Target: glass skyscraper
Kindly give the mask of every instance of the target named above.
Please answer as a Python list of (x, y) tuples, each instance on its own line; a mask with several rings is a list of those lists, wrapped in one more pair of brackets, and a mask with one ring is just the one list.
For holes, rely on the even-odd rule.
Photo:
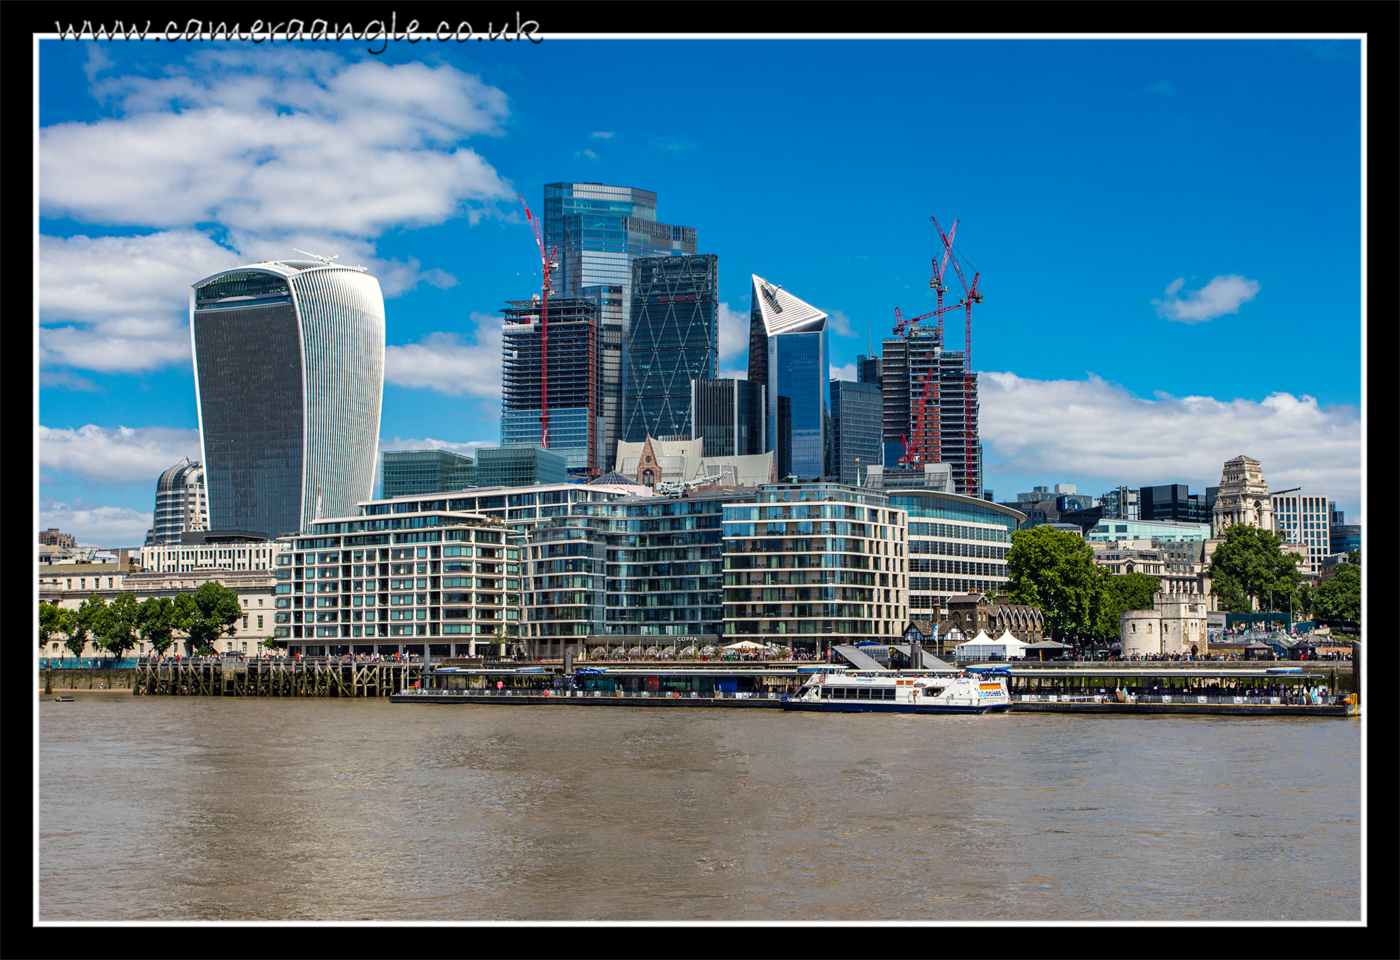
[(766, 435), (765, 394), (760, 385), (737, 379), (699, 379), (691, 381), (691, 396), (693, 429), (691, 439), (703, 439), (703, 457), (725, 457), (759, 455), (767, 452)]
[(833, 455), (831, 469), (832, 478), (844, 484), (859, 486), (868, 474), (870, 465), (881, 463), (881, 448), (883, 400), (881, 387), (874, 383), (830, 380)]
[(713, 255), (684, 255), (635, 259), (632, 266), (630, 330), (626, 336), (623, 440), (630, 443), (643, 442), (648, 435), (658, 438), (691, 437), (693, 425), (691, 380), (713, 379), (717, 364), (717, 257)]
[(623, 425), (624, 367), (624, 342), (630, 319), (632, 260), (637, 258), (696, 253), (696, 229), (657, 222), (657, 194), (647, 190), (594, 183), (561, 182), (544, 185), (543, 227), (546, 250), (559, 249), (559, 268), (554, 288), (557, 296), (594, 298), (601, 306), (601, 338), (598, 363), (602, 386), (601, 406), (604, 425), (604, 464), (614, 463)]
[(372, 495), (382, 398), (385, 348), (385, 315), (380, 285), (362, 269), (313, 259), (258, 263), (215, 274), (193, 285), (190, 306), (196, 388), (211, 529), (256, 532), (273, 537), (301, 531), (316, 515), (345, 515)]
[(381, 454), (382, 497), (386, 499), (404, 496), (428, 494), (458, 490), (475, 485), (475, 461), (470, 457), (440, 449), (386, 451)]
[(814, 481), (830, 476), (831, 451), (830, 416), (827, 402), (830, 353), (826, 314), (754, 274), (752, 292), (751, 323), (748, 380), (764, 384), (768, 396), (767, 401), (769, 442), (778, 454), (777, 472), (780, 478), (791, 476)]

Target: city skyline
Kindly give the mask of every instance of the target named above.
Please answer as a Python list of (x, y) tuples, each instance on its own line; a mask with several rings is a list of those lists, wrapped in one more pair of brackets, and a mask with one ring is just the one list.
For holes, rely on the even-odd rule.
[[(306, 250), (364, 265), (384, 284), (387, 342), (380, 450), (435, 446), (466, 453), (499, 438), (500, 303), (538, 293), (538, 254), (515, 193), (542, 210), (545, 183), (598, 181), (655, 192), (657, 220), (698, 230), (697, 253), (720, 257), (719, 377), (745, 376), (751, 274), (782, 284), (831, 317), (831, 376), (855, 381), (854, 358), (888, 335), (896, 305), (907, 317), (930, 310), (931, 213), (947, 228), (958, 217), (957, 249), (979, 272), (986, 301), (973, 312), (973, 367), (979, 374), (985, 485), (1004, 501), (1036, 484), (1071, 483), (1093, 496), (1118, 485), (1188, 483), (1194, 492), (1219, 482), (1220, 464), (1242, 453), (1261, 461), (1271, 486), (1329, 493), (1352, 522), (1364, 522), (1360, 496), (1361, 225), (1359, 40), (719, 41), (557, 41), (511, 49), (393, 44), (377, 59), (353, 43), (302, 50), (42, 42), (39, 55), (40, 521), (100, 546), (137, 545), (150, 525), (156, 478), (183, 456), (201, 459), (187, 314), (189, 285), (223, 269)], [(633, 54), (645, 43), (694, 66), (695, 91), (716, 117), (765, 114), (756, 131), (819, 134), (831, 145), (807, 158), (753, 154), (720, 124), (687, 122), (666, 93), (598, 85), (574, 114), (559, 108), (558, 85), (587, 62)], [(928, 57), (981, 78), (940, 103), (942, 127), (925, 122)], [(349, 170), (361, 171), (364, 185), (331, 202)], [(948, 315), (949, 345), (962, 346), (959, 314)], [(846, 63), (841, 81), (819, 66), (830, 55)]]

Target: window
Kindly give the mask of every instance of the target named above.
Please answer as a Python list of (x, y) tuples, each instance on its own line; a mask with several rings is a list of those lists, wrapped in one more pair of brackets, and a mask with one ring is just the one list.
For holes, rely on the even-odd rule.
[(242, 628), (245, 629), (248, 627), (248, 618), (245, 614), (242, 619)]
[(262, 630), (263, 627), (263, 616), (259, 615), (257, 618), (257, 627)]

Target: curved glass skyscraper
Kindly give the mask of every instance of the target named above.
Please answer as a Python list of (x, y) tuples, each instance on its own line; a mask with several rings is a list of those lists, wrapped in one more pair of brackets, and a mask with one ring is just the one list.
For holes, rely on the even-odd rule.
[(336, 265), (317, 260), (290, 260), (259, 263), (216, 274), (194, 284), (191, 296), (191, 324), (197, 397), (211, 528), (262, 533), (272, 537), (299, 531), (317, 515), (342, 516), (353, 514), (357, 501), (371, 499), (380, 420), (385, 352), (385, 317), (381, 288), (362, 268)]

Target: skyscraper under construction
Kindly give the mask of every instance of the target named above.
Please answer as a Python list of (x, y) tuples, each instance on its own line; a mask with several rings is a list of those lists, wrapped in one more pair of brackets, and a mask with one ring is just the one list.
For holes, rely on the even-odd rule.
[[(979, 437), (978, 375), (972, 372), (969, 383), (965, 378), (963, 350), (945, 351), (940, 329), (911, 327), (906, 336), (883, 340), (881, 364), (883, 403), (883, 441), (886, 472), (910, 466), (921, 470), (924, 463), (943, 462), (950, 463), (955, 492), (980, 498), (982, 489), (982, 470)], [(906, 441), (909, 460), (899, 463), (906, 455)]]

